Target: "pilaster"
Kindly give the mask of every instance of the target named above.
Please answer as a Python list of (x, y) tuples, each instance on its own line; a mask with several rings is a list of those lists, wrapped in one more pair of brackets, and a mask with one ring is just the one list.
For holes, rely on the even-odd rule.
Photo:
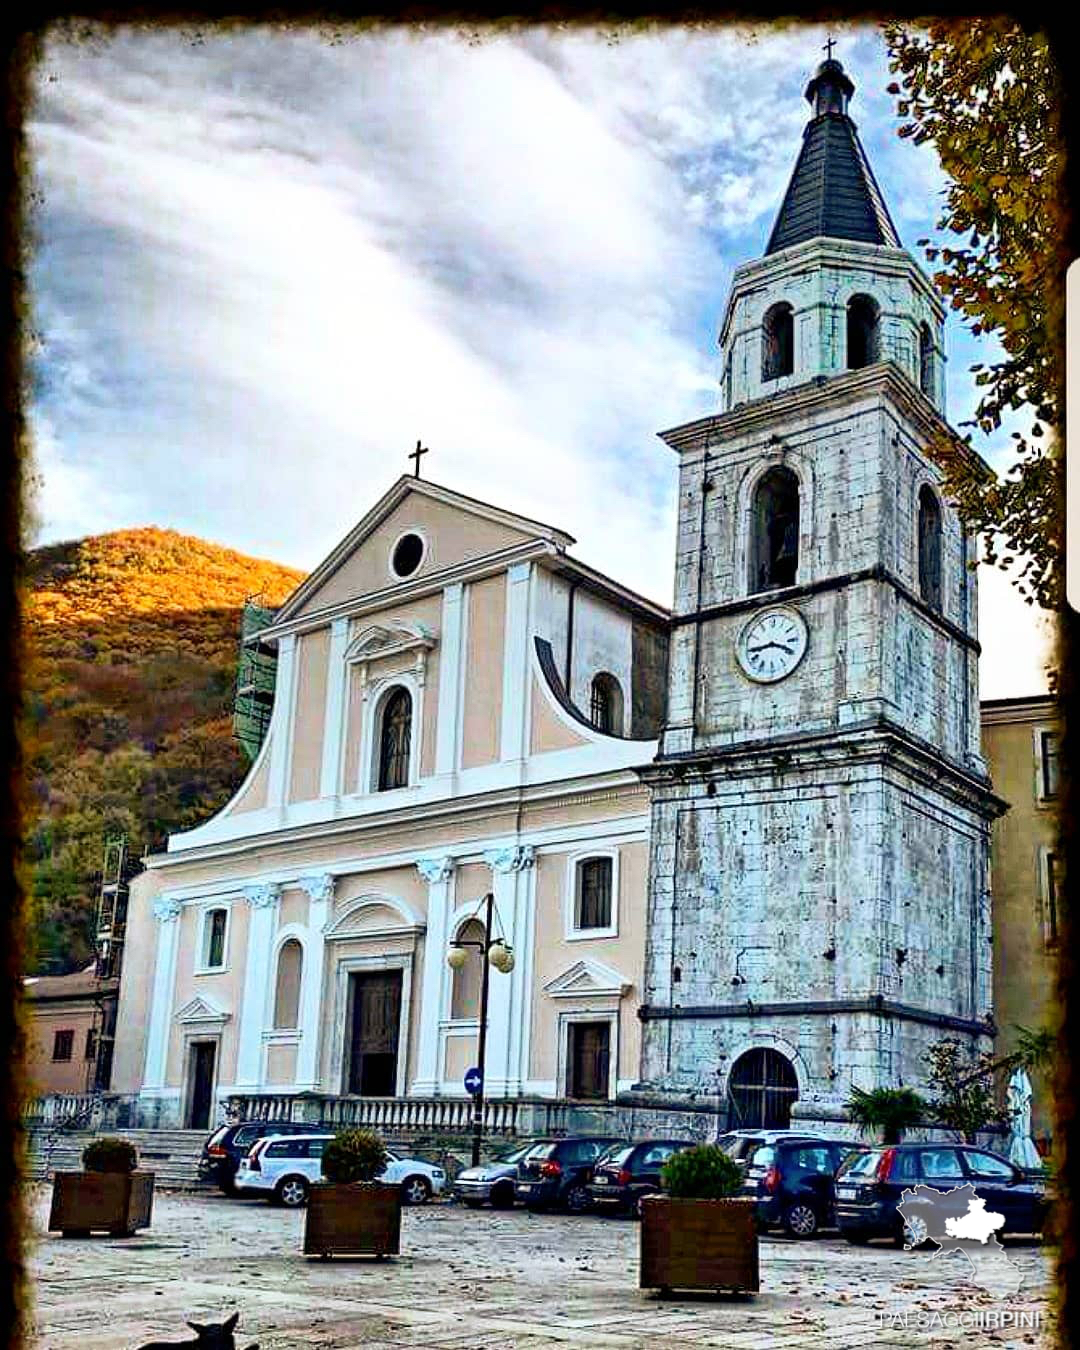
[(143, 1085), (143, 1089), (159, 1089), (165, 1086), (165, 1080), (179, 938), (179, 918), (182, 906), (178, 898), (160, 894), (153, 903), (153, 914), (158, 926), (157, 943)]
[(528, 936), (532, 929), (533, 886), (535, 851), (532, 846), (517, 845), (486, 851), (483, 859), (492, 870), (495, 906), (503, 937), (514, 950), (515, 964), (508, 977), (492, 969), (489, 979), (488, 1024), (485, 1072), (485, 1094), (489, 1097), (519, 1095), (525, 1077), (522, 1066), (523, 1022), (529, 1015), (529, 985), (532, 963)]
[(244, 898), (250, 907), (250, 916), (243, 996), (240, 1020), (238, 1057), (235, 1083), (239, 1090), (260, 1087), (262, 1076), (262, 1034), (267, 1021), (267, 1011), (273, 983), (271, 965), (273, 936), (276, 929), (281, 886), (273, 884), (251, 884), (244, 890)]
[(327, 872), (301, 877), (298, 884), (309, 896), (309, 913), (302, 979), (300, 1024), (301, 1040), (297, 1057), (296, 1088), (315, 1092), (320, 1089), (319, 1067), (320, 1031), (322, 1023), (325, 958), (325, 933), (332, 917), (336, 878)]
[(439, 1063), (439, 1028), (447, 970), (445, 958), (449, 934), (448, 929), (453, 906), (452, 899), (454, 860), (446, 855), (417, 858), (416, 867), (428, 884), (427, 924), (425, 933), (416, 1076), (412, 1085), (412, 1096), (437, 1096), (443, 1068)]

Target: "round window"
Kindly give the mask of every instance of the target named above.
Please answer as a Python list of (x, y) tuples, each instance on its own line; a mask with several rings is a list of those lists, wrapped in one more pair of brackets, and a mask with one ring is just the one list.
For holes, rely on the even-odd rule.
[(392, 570), (399, 577), (409, 577), (419, 568), (424, 552), (424, 544), (421, 537), (414, 533), (407, 533), (399, 539), (394, 548), (391, 561)]

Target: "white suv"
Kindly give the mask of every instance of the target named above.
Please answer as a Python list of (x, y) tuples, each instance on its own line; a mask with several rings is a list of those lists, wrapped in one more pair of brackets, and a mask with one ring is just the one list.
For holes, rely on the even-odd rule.
[[(257, 1141), (240, 1163), (235, 1180), (236, 1190), (245, 1194), (265, 1193), (271, 1202), (296, 1207), (305, 1205), (311, 1184), (322, 1179), (322, 1152), (333, 1134), (267, 1136)], [(400, 1184), (403, 1203), (420, 1204), (443, 1191), (445, 1180), (444, 1171), (420, 1160), (404, 1158), (389, 1152), (389, 1163), (377, 1180), (390, 1184)]]

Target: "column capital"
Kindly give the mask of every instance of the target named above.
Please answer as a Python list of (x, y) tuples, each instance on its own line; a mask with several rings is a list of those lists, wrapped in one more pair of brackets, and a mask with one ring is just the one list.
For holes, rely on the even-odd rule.
[(260, 909), (272, 905), (278, 900), (282, 888), (279, 883), (254, 883), (245, 886), (243, 893), (245, 899), (252, 909)]
[(421, 876), (431, 884), (443, 883), (448, 881), (452, 875), (455, 864), (454, 859), (448, 856), (439, 857), (435, 856), (417, 858), (415, 864)]
[(168, 923), (176, 920), (181, 912), (182, 904), (178, 898), (170, 895), (159, 895), (153, 902), (152, 910), (154, 918), (161, 923)]
[(492, 849), (485, 852), (483, 856), (484, 861), (493, 871), (503, 873), (519, 872), (533, 866), (535, 861), (535, 847), (521, 845)]
[(315, 874), (309, 874), (299, 878), (297, 884), (308, 896), (313, 902), (330, 901), (334, 899), (337, 877), (327, 872)]

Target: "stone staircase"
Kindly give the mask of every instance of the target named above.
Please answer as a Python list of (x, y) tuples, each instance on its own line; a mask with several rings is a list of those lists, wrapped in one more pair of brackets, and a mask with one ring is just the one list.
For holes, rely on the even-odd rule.
[(49, 1181), (56, 1170), (81, 1170), (82, 1151), (93, 1138), (107, 1134), (120, 1136), (131, 1141), (138, 1150), (140, 1169), (154, 1172), (156, 1188), (212, 1192), (217, 1189), (213, 1184), (200, 1181), (197, 1174), (197, 1164), (208, 1132), (199, 1130), (164, 1129), (158, 1130), (123, 1129), (96, 1131), (60, 1131), (36, 1127), (28, 1131), (26, 1177), (30, 1181)]

